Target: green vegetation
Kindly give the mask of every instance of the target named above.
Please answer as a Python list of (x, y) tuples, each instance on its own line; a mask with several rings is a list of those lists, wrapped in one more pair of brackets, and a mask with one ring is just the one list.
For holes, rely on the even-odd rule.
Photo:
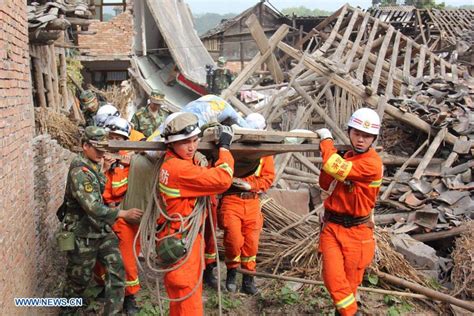
[(401, 300), (391, 295), (386, 295), (385, 294), (384, 299), (385, 304), (389, 306), (387, 313), (390, 316), (397, 316), (410, 312), (413, 308), (414, 307), (404, 300)]
[(290, 15), (294, 14), (297, 16), (328, 16), (332, 14), (333, 12), (317, 9), (310, 9), (303, 6), (300, 6), (296, 7), (291, 7), (283, 9), (280, 11), (286, 15)]

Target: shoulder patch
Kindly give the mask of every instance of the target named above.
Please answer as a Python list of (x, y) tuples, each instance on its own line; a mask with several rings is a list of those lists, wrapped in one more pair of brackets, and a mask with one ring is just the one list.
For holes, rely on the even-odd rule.
[(93, 191), (93, 186), (91, 182), (87, 181), (83, 183), (84, 189), (85, 192), (90, 193)]

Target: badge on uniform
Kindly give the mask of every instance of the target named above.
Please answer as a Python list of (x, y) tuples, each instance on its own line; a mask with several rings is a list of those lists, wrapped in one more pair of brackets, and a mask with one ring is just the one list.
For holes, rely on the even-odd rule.
[(91, 183), (89, 182), (84, 182), (83, 187), (84, 185), (84, 191), (88, 193), (91, 193), (93, 191), (93, 187)]

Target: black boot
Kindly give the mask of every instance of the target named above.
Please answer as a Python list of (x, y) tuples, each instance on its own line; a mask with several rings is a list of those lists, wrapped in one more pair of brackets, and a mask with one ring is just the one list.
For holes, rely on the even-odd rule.
[(216, 278), (213, 273), (214, 268), (218, 265), (215, 262), (207, 265), (203, 273), (203, 282), (208, 286), (214, 289), (217, 289), (218, 282)]
[(135, 299), (134, 295), (129, 295), (124, 297), (123, 310), (127, 315), (134, 315), (138, 314), (140, 310), (137, 305)]
[(244, 274), (243, 276), (242, 283), (241, 292), (246, 293), (244, 294), (255, 295), (258, 291), (258, 290), (254, 282), (254, 278), (253, 276)]
[(226, 283), (226, 288), (228, 291), (233, 293), (237, 291), (236, 278), (237, 272), (235, 268), (231, 269), (229, 269), (227, 270)]

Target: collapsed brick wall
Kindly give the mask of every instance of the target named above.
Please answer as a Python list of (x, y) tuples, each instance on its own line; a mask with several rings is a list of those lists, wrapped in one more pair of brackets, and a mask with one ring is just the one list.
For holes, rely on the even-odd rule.
[[(56, 212), (63, 200), (68, 169), (74, 154), (68, 150), (62, 147), (48, 135), (39, 135), (33, 140), (34, 150), (34, 168), (35, 214), (36, 235), (35, 246), (36, 268), (39, 275), (55, 275), (59, 276), (64, 269), (60, 269), (65, 262), (65, 254), (58, 251), (56, 242), (55, 235), (59, 228), (60, 224), (56, 216)], [(59, 278), (52, 278), (38, 284), (37, 295), (40, 297), (44, 297), (46, 293), (54, 292), (59, 295), (61, 291), (52, 291), (52, 287), (59, 285)]]
[(118, 15), (107, 22), (95, 21), (89, 25), (89, 31), (96, 33), (92, 35), (86, 34), (80, 34), (78, 38), (81, 53), (90, 56), (127, 56), (131, 54), (133, 33), (133, 23), (132, 14), (128, 11), (125, 12)]
[(14, 308), (14, 297), (32, 297), (38, 282), (35, 266), (35, 237), (33, 173), (33, 155), (32, 140), (34, 136), (34, 120), (29, 63), (27, 21), (27, 7), (23, 1), (0, 0), (0, 157), (0, 294), (0, 309), (3, 315), (28, 314), (28, 309)]

